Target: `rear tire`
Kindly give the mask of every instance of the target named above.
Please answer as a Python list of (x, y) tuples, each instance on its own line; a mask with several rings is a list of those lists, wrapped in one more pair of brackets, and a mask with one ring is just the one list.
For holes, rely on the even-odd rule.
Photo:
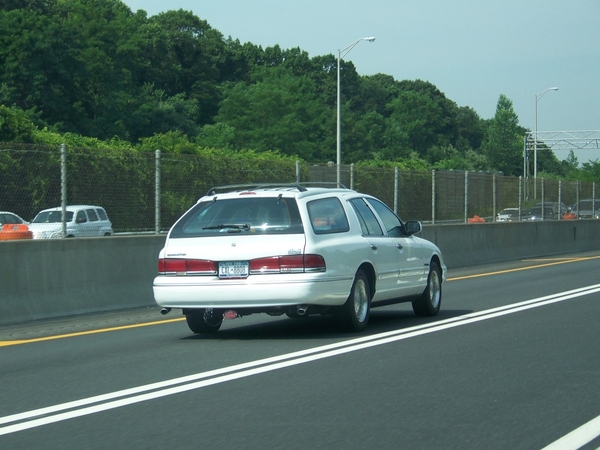
[(440, 309), (442, 298), (442, 276), (440, 267), (435, 261), (431, 261), (430, 266), (426, 289), (420, 297), (412, 302), (413, 311), (418, 316), (424, 317), (437, 315)]
[(188, 310), (185, 316), (188, 326), (192, 332), (200, 334), (211, 333), (217, 332), (221, 327), (223, 319), (221, 314), (211, 309), (197, 309), (193, 310)]
[(356, 274), (351, 290), (350, 295), (345, 304), (339, 308), (336, 312), (345, 329), (356, 332), (364, 331), (367, 327), (370, 314), (370, 307), (371, 293), (368, 278), (361, 269)]

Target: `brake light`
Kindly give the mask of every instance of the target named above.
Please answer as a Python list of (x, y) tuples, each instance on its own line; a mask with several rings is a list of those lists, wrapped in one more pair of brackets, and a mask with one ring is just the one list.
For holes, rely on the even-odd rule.
[[(323, 272), (326, 270), (325, 260), (321, 255), (311, 254), (306, 255), (285, 255), (254, 259), (249, 261), (249, 274), (288, 273)], [(188, 259), (162, 258), (158, 260), (158, 272), (162, 275), (217, 275), (217, 271), (218, 263), (210, 260)]]
[(249, 262), (249, 269), (251, 274), (284, 273), (297, 273), (325, 271), (326, 267), (325, 262), (323, 257), (319, 255), (310, 254), (308, 255), (286, 255), (255, 259)]
[(190, 259), (179, 259), (161, 258), (158, 262), (158, 272), (161, 274), (174, 274), (183, 275), (187, 274), (202, 275), (213, 275), (217, 273), (216, 265), (215, 261)]
[(326, 270), (326, 266), (324, 258), (320, 255), (312, 254), (307, 254), (304, 258), (304, 267), (306, 272), (317, 272)]

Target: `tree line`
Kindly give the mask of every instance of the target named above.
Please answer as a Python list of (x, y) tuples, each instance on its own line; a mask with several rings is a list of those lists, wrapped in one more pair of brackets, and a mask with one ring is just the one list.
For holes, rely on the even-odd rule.
[[(4, 0), (0, 6), (0, 141), (42, 143), (63, 142), (90, 147), (101, 145), (147, 151), (159, 148), (167, 152), (195, 154), (211, 148), (229, 151), (275, 152), (313, 162), (336, 161), (337, 56), (331, 54), (311, 57), (300, 48), (262, 47), (227, 37), (190, 11), (172, 10), (149, 17), (144, 10), (133, 11), (120, 0)], [(500, 171), (506, 175), (523, 175), (523, 137), (527, 130), (520, 125), (510, 99), (500, 94), (494, 118), (482, 119), (470, 106), (459, 106), (431, 83), (423, 80), (397, 80), (386, 74), (360, 76), (351, 61), (341, 61), (343, 162), (382, 165), (396, 164), (408, 168)], [(573, 154), (559, 162), (551, 150), (538, 153), (538, 172), (557, 177), (600, 177), (598, 162), (580, 166)]]

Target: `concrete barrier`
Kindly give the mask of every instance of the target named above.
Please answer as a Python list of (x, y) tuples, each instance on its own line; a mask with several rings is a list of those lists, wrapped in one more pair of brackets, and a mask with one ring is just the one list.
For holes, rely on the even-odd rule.
[(56, 317), (153, 305), (152, 282), (157, 271), (158, 254), (164, 243), (166, 236), (123, 236), (54, 240), (0, 241), (0, 324), (16, 323)]
[[(73, 315), (154, 305), (152, 283), (157, 271), (157, 258), (166, 236), (117, 236), (105, 238), (90, 238), (54, 240), (0, 241), (0, 325)], [(435, 225), (425, 226), (421, 236), (436, 243), (441, 248), (448, 268), (454, 268), (519, 259), (600, 249), (600, 221), (564, 221)]]
[(448, 267), (455, 268), (520, 259), (594, 250), (600, 249), (600, 221), (578, 221), (513, 222), (425, 226), (421, 236), (435, 243), (441, 249)]

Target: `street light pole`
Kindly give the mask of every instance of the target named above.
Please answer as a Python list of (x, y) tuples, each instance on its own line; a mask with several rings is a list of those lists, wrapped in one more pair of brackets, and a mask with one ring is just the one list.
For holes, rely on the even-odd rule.
[(351, 51), (359, 42), (364, 41), (374, 42), (375, 37), (365, 37), (357, 40), (343, 49), (338, 51), (337, 64), (337, 140), (337, 184), (339, 187), (341, 180), (341, 94), (340, 71), (340, 64), (345, 55)]
[(535, 95), (535, 127), (534, 150), (534, 198), (537, 199), (537, 144), (538, 122), (538, 102), (544, 94), (550, 91), (557, 91), (559, 87), (550, 87), (545, 90), (539, 94)]

